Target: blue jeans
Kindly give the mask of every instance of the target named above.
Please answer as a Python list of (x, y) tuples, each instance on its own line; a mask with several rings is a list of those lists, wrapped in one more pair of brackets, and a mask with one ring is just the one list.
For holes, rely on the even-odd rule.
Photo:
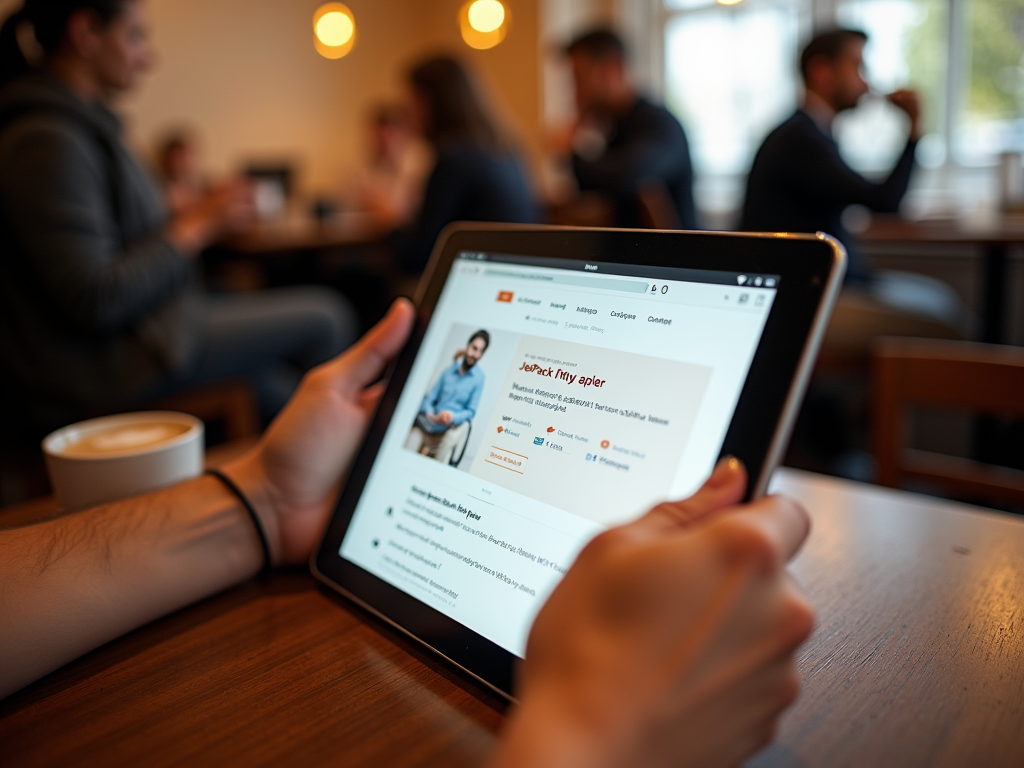
[(208, 297), (200, 332), (201, 336), (197, 360), (189, 370), (161, 383), (146, 399), (163, 397), (200, 385), (228, 379), (243, 379), (249, 381), (257, 396), (262, 416), (267, 422), (287, 403), (305, 371), (337, 355), (355, 340), (359, 321), (351, 306), (333, 290), (320, 287), (299, 287), (269, 290), (251, 294)]

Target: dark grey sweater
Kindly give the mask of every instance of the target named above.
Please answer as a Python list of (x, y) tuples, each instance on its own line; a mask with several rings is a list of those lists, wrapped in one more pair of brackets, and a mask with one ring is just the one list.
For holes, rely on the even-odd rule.
[(7, 390), (13, 390), (35, 425), (57, 425), (94, 410), (127, 404), (168, 373), (186, 368), (193, 361), (197, 330), (198, 297), (189, 263), (163, 235), (167, 212), (152, 178), (123, 145), (120, 120), (101, 104), (86, 104), (55, 78), (33, 72), (0, 90), (0, 365)]

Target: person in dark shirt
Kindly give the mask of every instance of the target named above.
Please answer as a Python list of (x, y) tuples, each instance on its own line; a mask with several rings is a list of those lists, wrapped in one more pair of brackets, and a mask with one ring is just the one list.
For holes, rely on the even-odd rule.
[(565, 49), (573, 70), (578, 122), (554, 140), (555, 150), (567, 154), (572, 150), (572, 169), (581, 191), (602, 192), (615, 202), (617, 226), (641, 227), (646, 224), (641, 213), (639, 196), (645, 185), (655, 184), (670, 197), (678, 228), (693, 229), (697, 226), (693, 194), (693, 174), (687, 137), (681, 124), (669, 111), (638, 94), (626, 71), (626, 49), (620, 37), (609, 29), (595, 29), (573, 40)]
[(537, 223), (538, 212), (519, 156), (499, 129), (478, 95), (469, 74), (460, 62), (450, 57), (435, 57), (416, 66), (408, 74), (414, 121), (436, 153), (436, 164), (427, 181), (421, 208), (413, 225), (399, 232), (395, 238), (399, 262), (406, 271), (416, 274), (423, 271), (436, 240), (445, 226), (455, 221), (473, 221)]
[(855, 108), (869, 88), (862, 75), (863, 50), (868, 37), (861, 31), (841, 29), (822, 33), (811, 40), (802, 53), (800, 66), (807, 93), (801, 108), (768, 136), (756, 155), (748, 180), (741, 229), (753, 231), (827, 232), (844, 244), (849, 256), (847, 283), (869, 283), (871, 276), (869, 266), (842, 222), (842, 212), (855, 203), (878, 212), (896, 213), (908, 186), (914, 164), (914, 154), (920, 134), (920, 106), (917, 94), (906, 89), (891, 94), (886, 98), (905, 113), (909, 122), (908, 140), (891, 174), (882, 182), (872, 182), (851, 169), (843, 159), (830, 129), (837, 113)]

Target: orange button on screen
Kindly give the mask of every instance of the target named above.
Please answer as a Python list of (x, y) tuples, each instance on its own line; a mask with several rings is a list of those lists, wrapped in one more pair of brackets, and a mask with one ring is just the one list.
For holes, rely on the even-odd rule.
[(497, 298), (497, 302), (511, 303), (513, 298), (513, 292), (509, 291), (500, 291)]

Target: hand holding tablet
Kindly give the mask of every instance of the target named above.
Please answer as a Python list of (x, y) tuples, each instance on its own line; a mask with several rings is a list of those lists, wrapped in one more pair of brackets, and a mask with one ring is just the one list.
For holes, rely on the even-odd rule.
[(493, 767), (562, 765), (699, 767), (736, 765), (769, 741), (780, 712), (796, 698), (800, 688), (793, 653), (810, 633), (814, 614), (784, 568), (806, 537), (809, 521), (803, 510), (787, 499), (773, 496), (745, 506), (735, 506), (745, 492), (746, 475), (738, 461), (726, 458), (696, 495), (684, 501), (660, 505), (639, 520), (597, 536), (584, 550), (536, 618), (517, 683), (520, 704)]
[[(736, 501), (760, 498), (784, 450), (845, 267), (843, 250), (827, 236), (764, 236), (460, 225), (442, 236), (422, 284), (413, 336), (391, 371), (384, 396), (312, 565), (315, 575), (506, 695), (511, 695), (514, 662), (526, 655), (526, 641), (535, 618), (587, 543), (609, 528), (633, 521), (666, 500), (695, 493), (722, 455), (737, 456), (751, 473)], [(644, 520), (663, 519), (668, 505)]]

